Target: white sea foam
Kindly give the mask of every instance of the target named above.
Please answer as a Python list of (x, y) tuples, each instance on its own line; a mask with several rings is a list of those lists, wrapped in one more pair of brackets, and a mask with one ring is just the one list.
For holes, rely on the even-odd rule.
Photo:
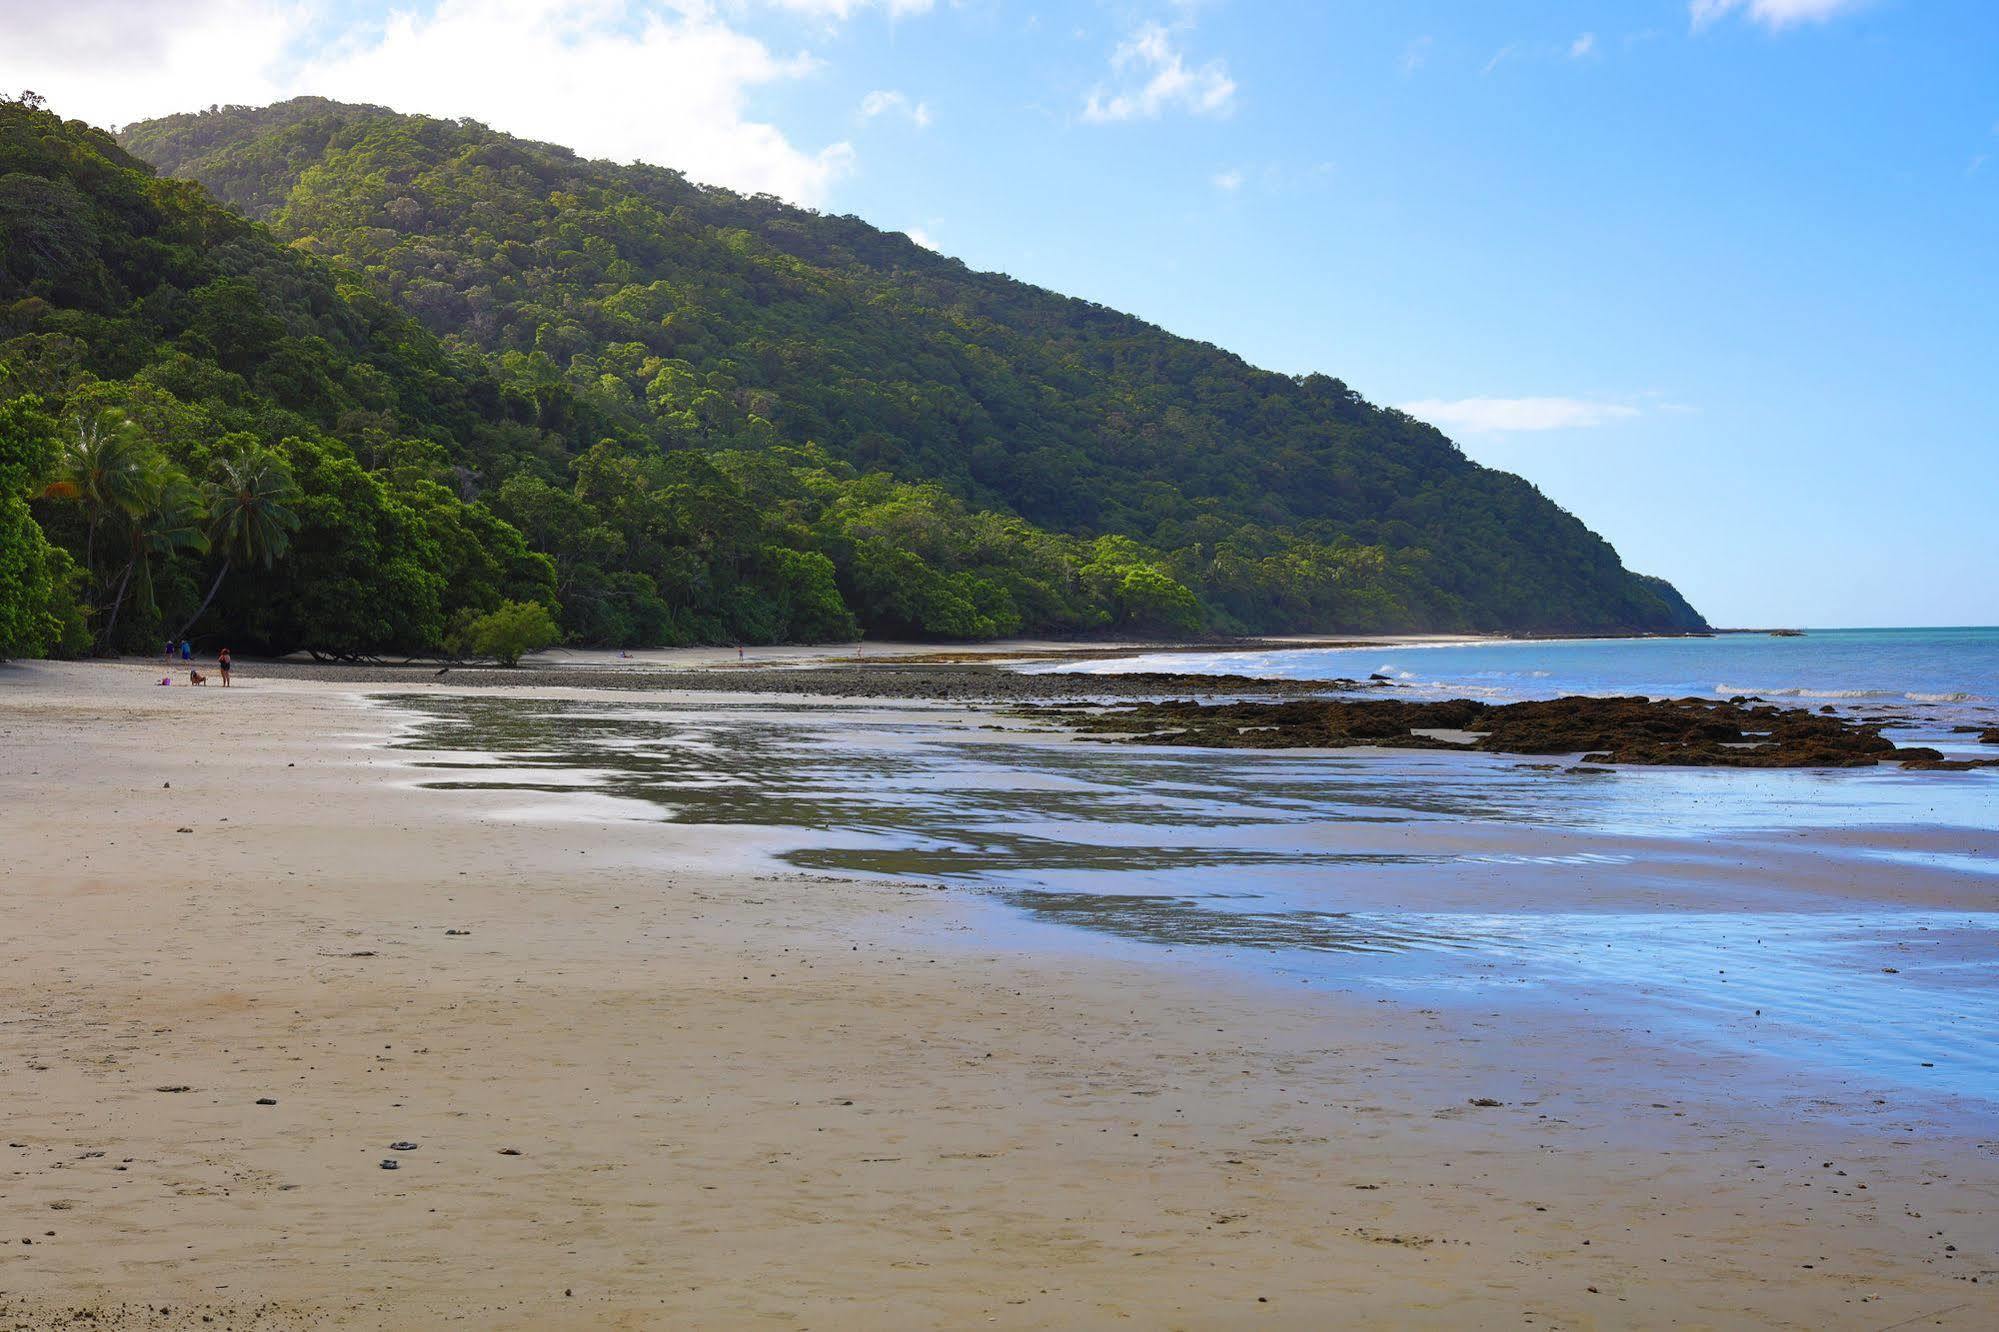
[(1769, 698), (1854, 699), (1898, 699), (1909, 702), (1930, 703), (1956, 703), (1982, 701), (1982, 695), (1966, 692), (1930, 693), (1874, 689), (1837, 690), (1802, 687), (1751, 687), (1725, 683), (1714, 686), (1714, 693), (1725, 696), (1755, 696)]
[(1832, 699), (1902, 698), (1908, 697), (1899, 691), (1889, 690), (1827, 690), (1802, 687), (1752, 687), (1724, 683), (1714, 686), (1714, 693), (1726, 696), (1790, 697)]

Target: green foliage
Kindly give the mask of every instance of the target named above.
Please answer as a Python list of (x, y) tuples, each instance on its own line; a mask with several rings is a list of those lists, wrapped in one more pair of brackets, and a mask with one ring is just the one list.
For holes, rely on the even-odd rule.
[(261, 448), (252, 437), (230, 436), (221, 441), (225, 453), (213, 463), (213, 476), (206, 489), (209, 545), (230, 561), (269, 568), (288, 550), (292, 534), (301, 523), (294, 509), (300, 495), (286, 454)]
[(55, 467), (57, 456), (55, 426), (33, 397), (0, 402), (0, 660), (80, 651), (88, 643), (73, 591), (78, 575), (69, 554), (48, 542), (28, 507), (27, 495), (41, 487)]
[[(73, 553), (89, 630), (98, 651), (151, 650), (181, 626), (246, 650), (367, 654), (437, 650), (453, 616), (513, 599), (555, 602), (552, 563), (473, 497), (476, 458), (561, 459), (575, 447), (507, 416), (500, 384), (477, 356), (459, 354), (348, 279), (214, 204), (198, 186), (158, 179), (101, 133), (20, 102), (0, 102), (0, 411), (38, 411), (46, 459), (28, 489), (30, 534), (10, 508), (8, 566), (36, 564), (37, 539)], [(15, 652), (59, 649), (46, 631), (10, 633)]]
[(538, 603), (506, 601), (487, 613), (467, 616), (452, 632), (449, 644), (458, 655), (493, 659), (505, 666), (514, 666), (524, 654), (551, 646), (560, 641), (560, 631), (545, 607)]
[(1115, 611), (1119, 625), (1142, 632), (1189, 631), (1199, 628), (1203, 609), (1194, 594), (1157, 564), (1145, 559), (1135, 544), (1124, 538), (1105, 537), (1094, 544), (1092, 561), (1083, 567), (1081, 575)]
[(775, 593), (776, 609), (791, 639), (807, 641), (839, 641), (859, 638), (861, 625), (840, 596), (834, 564), (823, 554), (772, 545), (764, 547), (760, 560), (770, 571)]
[[(464, 339), (490, 353), (514, 416), (549, 430), (666, 450), (747, 451), (816, 447), (855, 471), (936, 483), (1025, 547), (999, 562), (1014, 568), (1046, 557), (1050, 534), (1129, 537), (1162, 576), (1197, 594), (1205, 627), (1230, 629), (1693, 627), (1701, 620), (1668, 585), (1625, 572), (1610, 546), (1519, 478), (1475, 466), (1429, 425), (1367, 403), (1336, 378), (1275, 375), (1117, 313), (966, 267), (860, 223), (694, 184), (672, 170), (595, 162), (481, 127), (305, 98), (264, 109), (227, 108), (127, 127), (124, 142), (168, 171), (199, 180), (308, 251), (346, 263), (435, 331)], [(1089, 585), (1081, 599), (1057, 577), (955, 579), (931, 549), (883, 534), (901, 554), (834, 557), (848, 601), (870, 631), (1007, 623), (1004, 593), (1026, 628), (1075, 631), (1094, 621), (1164, 632), (1195, 623), (1182, 599), (1148, 573)]]
[(150, 648), (179, 625), (240, 650), (365, 656), (436, 651), (508, 607), (535, 606), (569, 642), (609, 645), (1121, 632), (1668, 627), (1700, 623), (1669, 585), (1623, 571), (1610, 547), (1518, 479), (1474, 466), (1431, 428), (1366, 403), (1335, 379), (1271, 375), (1113, 312), (968, 269), (859, 223), (693, 185), (671, 171), (594, 163), (484, 129), (305, 98), (259, 111), (232, 108), (127, 128), (124, 143), (191, 181), (159, 178), (101, 131), (0, 99), (0, 421), (9, 428), (0, 510), (0, 654)]

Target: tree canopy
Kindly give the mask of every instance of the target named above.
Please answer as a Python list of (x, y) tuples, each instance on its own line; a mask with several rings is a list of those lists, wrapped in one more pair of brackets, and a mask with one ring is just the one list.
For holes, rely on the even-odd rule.
[(1702, 622), (1669, 585), (1624, 571), (1611, 547), (1521, 479), (1471, 463), (1435, 428), (1365, 401), (1337, 378), (1277, 375), (1105, 308), (967, 267), (861, 222), (692, 183), (671, 169), (597, 162), (483, 127), (307, 98), (261, 109), (227, 108), (128, 127), (123, 141), (164, 170), (200, 181), (307, 251), (347, 264), (437, 332), (488, 352), (513, 397), (538, 404), (544, 424), (576, 419), (662, 449), (749, 450), (812, 445), (861, 471), (938, 484), (969, 504), (1064, 535), (1129, 537), (1202, 603), (1201, 623), (1220, 630), (1689, 628)]
[(961, 266), (859, 222), (691, 184), (673, 171), (596, 163), (482, 128), (306, 99), (256, 111), (232, 108), (129, 127), (123, 144), (187, 179), (162, 177), (104, 132), (57, 116), (29, 95), (0, 105), (0, 656), (153, 647), (184, 622), (246, 650), (371, 654), (446, 651), (482, 619), (532, 624), (539, 605), (569, 642), (614, 645), (1043, 633), (1682, 628), (1701, 622), (1667, 583), (1625, 572), (1609, 546), (1521, 480), (1471, 464), (1433, 428), (1368, 404), (1335, 379), (1273, 375), (1120, 314)]

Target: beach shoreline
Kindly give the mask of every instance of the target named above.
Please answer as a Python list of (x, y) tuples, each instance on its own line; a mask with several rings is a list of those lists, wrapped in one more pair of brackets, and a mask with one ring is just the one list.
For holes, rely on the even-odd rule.
[[(1529, 1320), (1538, 1325), (1984, 1326), (1999, 1309), (1993, 1124), (1918, 1104), (1816, 1106), (1803, 1082), (1743, 1083), (1730, 1066), (1623, 1040), (1586, 1021), (1534, 1023), (1248, 984), (1201, 961), (981, 936), (981, 908), (931, 884), (796, 873), (770, 861), (752, 830), (522, 817), (510, 792), (429, 789), (390, 743), (405, 721), (369, 695), (450, 693), (474, 683), (241, 667), (231, 690), (157, 689), (151, 664), (0, 666), (1, 804), (10, 928), (0, 954), (0, 1098), (9, 1107), (0, 1316), (36, 1328), (89, 1311), (96, 1326), (668, 1326), (929, 1327), (1460, 1325)], [(760, 698), (781, 666), (737, 674), (732, 651), (683, 666), (733, 687), (677, 696), (707, 707)], [(587, 698), (608, 680), (572, 666), (560, 684), (523, 672), (522, 694)]]

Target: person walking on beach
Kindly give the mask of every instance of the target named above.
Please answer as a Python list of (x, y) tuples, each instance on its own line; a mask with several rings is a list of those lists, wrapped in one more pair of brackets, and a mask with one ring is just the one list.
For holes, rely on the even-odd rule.
[(222, 686), (226, 688), (230, 685), (231, 662), (232, 662), (230, 650), (225, 647), (219, 651), (217, 662)]
[(180, 656), (183, 663), (191, 663), (191, 641), (183, 639), (179, 645)]

